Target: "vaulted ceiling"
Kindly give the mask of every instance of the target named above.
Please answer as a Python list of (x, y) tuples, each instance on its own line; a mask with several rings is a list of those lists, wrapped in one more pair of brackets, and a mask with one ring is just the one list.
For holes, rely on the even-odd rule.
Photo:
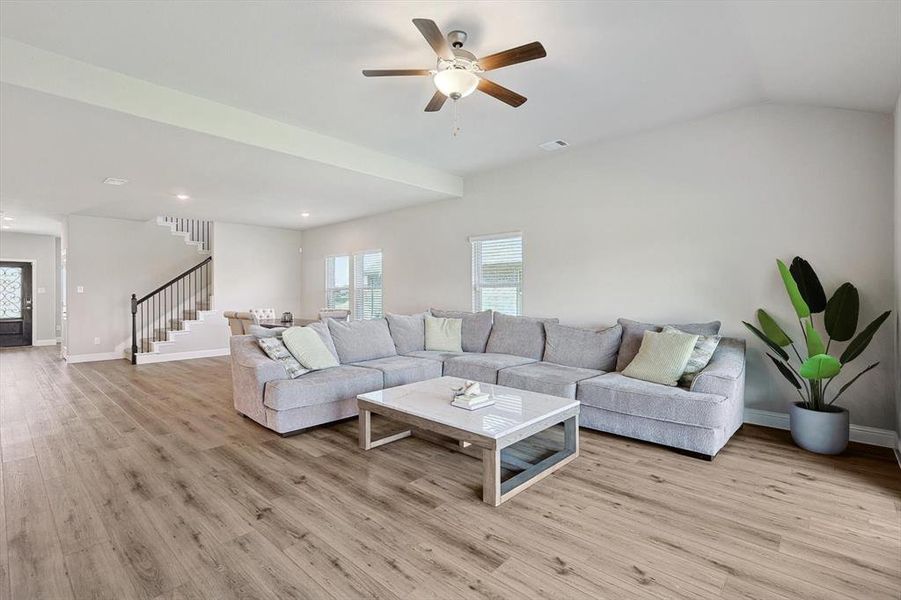
[[(417, 2), (4, 2), (0, 7), (0, 34), (7, 42), (0, 58), (2, 160), (0, 195), (4, 208), (54, 218), (70, 212), (139, 218), (166, 210), (262, 224), (305, 227), (461, 194), (461, 177), (539, 155), (538, 143), (563, 137), (573, 146), (760, 102), (800, 103), (881, 112), (892, 110), (901, 85), (901, 2), (878, 2)], [(411, 23), (413, 17), (433, 18), (443, 30), (462, 29), (470, 35), (465, 47), (479, 56), (540, 39), (548, 58), (492, 72), (491, 79), (530, 98), (516, 110), (478, 92), (458, 103), (463, 133), (453, 138), (450, 102), (441, 113), (422, 112), (434, 89), (426, 78), (363, 79), (361, 68), (433, 68), (434, 54)], [(124, 174), (138, 184), (110, 199), (97, 178)], [(171, 203), (172, 188), (188, 189), (201, 201), (187, 206)], [(122, 89), (147, 90), (129, 99)], [(314, 213), (308, 221), (297, 216), (302, 209)]]

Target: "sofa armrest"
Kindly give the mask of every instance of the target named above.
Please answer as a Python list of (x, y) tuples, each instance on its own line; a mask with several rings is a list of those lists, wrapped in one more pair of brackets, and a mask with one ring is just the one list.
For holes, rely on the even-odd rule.
[(256, 338), (250, 335), (231, 336), (230, 342), (233, 388), (233, 399), (236, 410), (245, 415), (265, 424), (265, 418), (263, 405), (265, 385), (271, 381), (289, 379), (287, 372), (283, 365), (271, 359), (259, 348)]
[(745, 367), (745, 341), (740, 339), (724, 337), (720, 341), (718, 346), (707, 366), (694, 378), (690, 390), (698, 392), (711, 393), (727, 397), (743, 394)]

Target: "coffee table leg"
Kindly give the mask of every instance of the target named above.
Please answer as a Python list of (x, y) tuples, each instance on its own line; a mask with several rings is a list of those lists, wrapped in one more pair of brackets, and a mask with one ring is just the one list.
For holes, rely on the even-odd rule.
[(483, 473), (483, 501), (493, 506), (499, 506), (501, 502), (501, 470), (500, 450), (483, 449), (482, 453)]
[(368, 450), (372, 448), (371, 439), (371, 412), (366, 410), (361, 409), (359, 412), (358, 428), (359, 442), (360, 447), (365, 450)]
[(525, 469), (505, 481), (501, 481), (501, 449), (493, 450), (483, 449), (483, 501), (493, 506), (497, 506), (541, 480), (575, 459), (579, 456), (578, 423), (578, 416), (573, 416), (563, 422), (564, 428), (564, 448), (533, 465), (525, 465)]

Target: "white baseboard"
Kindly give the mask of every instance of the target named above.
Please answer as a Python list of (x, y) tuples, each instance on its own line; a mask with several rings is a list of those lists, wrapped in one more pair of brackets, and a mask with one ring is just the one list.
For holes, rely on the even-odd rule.
[[(901, 452), (898, 435), (894, 431), (866, 426), (851, 424), (849, 439), (854, 442), (895, 449), (896, 453)], [(785, 430), (789, 429), (789, 414), (756, 409), (746, 408), (744, 412), (744, 422), (751, 424)], [(901, 463), (901, 456), (898, 461)]]
[(67, 363), (71, 364), (76, 363), (101, 361), (121, 359), (125, 358), (121, 352), (108, 352), (104, 353), (99, 353), (75, 355), (68, 354), (65, 359)]
[(149, 353), (139, 354), (137, 364), (146, 364), (173, 361), (213, 357), (230, 355), (230, 348), (219, 348), (221, 349), (202, 350), (154, 354), (156, 353)]
[(58, 343), (58, 339), (42, 339), (38, 340), (33, 340), (32, 346), (52, 346)]

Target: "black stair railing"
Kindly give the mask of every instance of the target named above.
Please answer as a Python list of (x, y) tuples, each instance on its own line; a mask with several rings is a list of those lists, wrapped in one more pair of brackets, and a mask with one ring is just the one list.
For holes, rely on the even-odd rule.
[(132, 332), (132, 364), (136, 364), (137, 353), (152, 351), (152, 342), (167, 340), (169, 331), (181, 331), (183, 321), (197, 318), (198, 310), (210, 310), (211, 290), (211, 268), (212, 256), (208, 258), (139, 299), (134, 293), (131, 297)]
[(187, 233), (188, 237), (191, 241), (200, 242), (204, 251), (209, 251), (211, 246), (212, 221), (171, 217), (163, 217), (164, 222), (174, 224), (176, 231)]

